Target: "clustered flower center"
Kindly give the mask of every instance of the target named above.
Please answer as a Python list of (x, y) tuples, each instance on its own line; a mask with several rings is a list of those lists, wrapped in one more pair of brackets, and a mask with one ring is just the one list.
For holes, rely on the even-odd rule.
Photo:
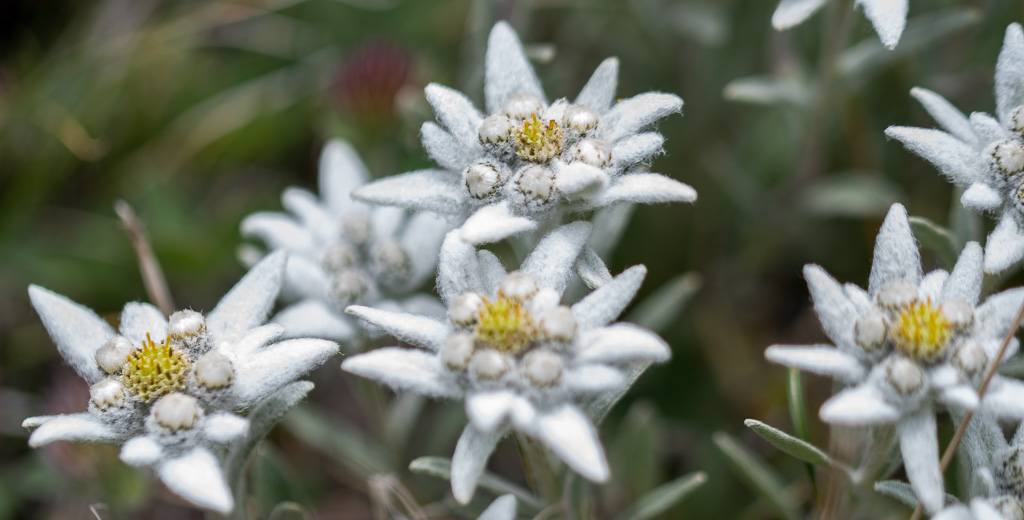
[(942, 312), (941, 307), (933, 305), (930, 299), (914, 302), (899, 311), (894, 319), (891, 333), (896, 349), (914, 359), (932, 360), (938, 357), (945, 349), (953, 335), (953, 325)]
[(544, 163), (559, 155), (562, 150), (564, 136), (560, 125), (554, 120), (543, 121), (538, 119), (535, 112), (531, 118), (524, 120), (522, 124), (513, 130), (513, 137), (517, 148), (516, 152), (519, 157), (525, 160), (537, 163)]
[(524, 351), (536, 337), (537, 329), (533, 318), (520, 301), (500, 295), (494, 300), (483, 297), (483, 304), (478, 313), (477, 324), (473, 331), (477, 341), (482, 344), (510, 354), (514, 354)]
[(142, 401), (149, 402), (175, 391), (184, 388), (186, 384), (186, 378), (191, 366), (189, 358), (173, 343), (164, 340), (158, 344), (148, 336), (140, 348), (136, 349), (126, 358), (121, 382), (132, 394)]

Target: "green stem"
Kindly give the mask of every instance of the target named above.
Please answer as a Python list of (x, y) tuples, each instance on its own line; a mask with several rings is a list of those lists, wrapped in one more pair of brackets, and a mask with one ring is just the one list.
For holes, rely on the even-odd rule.
[(542, 497), (548, 504), (560, 501), (561, 489), (557, 471), (552, 465), (542, 444), (527, 435), (517, 432), (514, 435), (517, 448), (528, 484), (535, 494)]

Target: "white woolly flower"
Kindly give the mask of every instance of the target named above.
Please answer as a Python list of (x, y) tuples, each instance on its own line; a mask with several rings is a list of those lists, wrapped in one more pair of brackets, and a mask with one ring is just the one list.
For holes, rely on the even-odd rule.
[[(906, 25), (908, 6), (907, 0), (857, 0), (856, 4), (862, 7), (865, 15), (871, 23), (883, 44), (890, 49), (894, 49), (897, 45)], [(822, 8), (828, 0), (781, 0), (772, 17), (772, 24), (778, 30), (785, 30), (800, 24)]]
[(434, 83), (425, 87), (426, 98), (434, 108), (438, 123), (428, 122), (422, 126), (422, 142), (429, 155), (443, 168), (417, 171), (386, 178), (357, 189), (352, 197), (371, 203), (439, 212), (464, 218), (482, 206), (497, 205), (510, 214), (542, 220), (555, 213), (602, 207), (620, 202), (649, 203), (695, 201), (696, 193), (691, 187), (662, 175), (644, 172), (636, 168), (662, 152), (663, 136), (649, 129), (658, 119), (681, 111), (683, 101), (676, 95), (651, 91), (618, 102), (614, 101), (618, 72), (618, 59), (609, 58), (599, 66), (573, 103), (564, 98), (549, 102), (515, 32), (506, 22), (498, 22), (491, 31), (486, 52), (484, 78), (485, 112), (480, 112), (464, 94)]
[(900, 141), (907, 149), (932, 163), (949, 181), (965, 189), (960, 202), (965, 208), (997, 215), (999, 222), (985, 242), (985, 271), (995, 274), (1024, 259), (1024, 32), (1019, 24), (1011, 24), (1007, 29), (1003, 46), (996, 65), (995, 81), (996, 117), (978, 112), (972, 113), (969, 118), (936, 93), (920, 88), (911, 91), (943, 130), (896, 126), (889, 127), (885, 134)]
[(259, 325), (265, 321), (279, 290), (287, 258), (284, 252), (274, 252), (255, 266), (205, 315), (189, 310), (176, 312), (168, 319), (153, 305), (135, 302), (125, 305), (117, 332), (91, 310), (36, 285), (29, 288), (30, 299), (62, 356), (91, 387), (87, 412), (28, 418), (22, 425), (32, 431), (28, 443), (35, 448), (57, 441), (81, 441), (123, 445), (122, 457), (128, 464), (151, 466), (170, 489), (200, 506), (224, 512), (231, 510), (234, 503), (212, 445), (227, 443), (246, 435), (248, 421), (229, 412), (250, 409), (337, 353), (337, 344), (321, 339), (295, 339), (277, 342), (285, 330), (279, 325)]
[(508, 273), (493, 253), (475, 248), (479, 243), (500, 240), (518, 231), (514, 227), (475, 240), (482, 222), (476, 216), (446, 237), (440, 256), (438, 281), (441, 298), (449, 305), (450, 319), (442, 320), (359, 306), (350, 307), (347, 311), (422, 350), (384, 348), (349, 357), (341, 368), (392, 387), (433, 396), (464, 400), (469, 422), (458, 442), (452, 462), (452, 488), (456, 499), (465, 504), (472, 496), (477, 481), (498, 441), (512, 428), (540, 440), (571, 468), (590, 480), (604, 482), (609, 476), (608, 464), (594, 425), (581, 406), (582, 400), (625, 388), (630, 382), (625, 369), (630, 364), (667, 361), (670, 348), (654, 333), (626, 323), (611, 323), (634, 296), (647, 270), (642, 266), (631, 267), (570, 307), (560, 303), (573, 266), (589, 235), (590, 225), (582, 221), (560, 227), (545, 236), (516, 272)]
[(357, 338), (361, 332), (358, 322), (343, 314), (346, 305), (358, 303), (414, 312), (442, 314), (443, 309), (434, 297), (413, 292), (434, 274), (440, 242), (451, 225), (428, 212), (409, 216), (403, 209), (382, 207), (373, 208), (350, 199), (349, 193), (371, 179), (365, 166), (347, 142), (332, 139), (325, 147), (320, 158), (319, 181), (320, 198), (304, 189), (292, 187), (282, 193), (282, 204), (290, 213), (262, 212), (249, 215), (241, 223), (242, 235), (260, 237), (270, 248), (286, 250), (289, 254), (282, 292), (284, 298), (297, 301), (279, 312), (271, 321), (284, 325), (286, 337), (323, 337), (344, 343)]
[[(770, 361), (832, 377), (852, 385), (825, 402), (819, 413), (825, 422), (849, 425), (896, 423), (905, 467), (911, 484), (928, 511), (934, 512), (942, 507), (943, 496), (935, 418), (936, 408), (959, 410), (979, 409), (982, 413), (1001, 417), (1024, 418), (1024, 383), (996, 375), (980, 405), (975, 390), (990, 362), (994, 359), (1024, 297), (1024, 288), (997, 293), (978, 306), (983, 276), (981, 248), (975, 243), (967, 244), (951, 274), (939, 269), (923, 276), (919, 254), (903, 205), (893, 204), (877, 237), (868, 291), (851, 284), (841, 285), (818, 266), (808, 265), (804, 272), (822, 328), (835, 345), (794, 346), (773, 344), (764, 354)], [(1015, 338), (1004, 361), (1016, 352), (1019, 346)]]

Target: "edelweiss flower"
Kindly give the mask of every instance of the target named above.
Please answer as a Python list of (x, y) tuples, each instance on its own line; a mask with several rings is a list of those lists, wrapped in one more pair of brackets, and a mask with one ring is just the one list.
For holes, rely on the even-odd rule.
[(275, 316), (273, 321), (284, 326), (288, 337), (322, 337), (344, 342), (355, 339), (360, 333), (359, 326), (342, 312), (347, 305), (357, 303), (413, 312), (443, 315), (443, 309), (434, 298), (424, 294), (409, 295), (433, 275), (437, 259), (436, 253), (446, 232), (452, 226), (426, 212), (407, 218), (405, 211), (397, 208), (370, 208), (349, 198), (349, 192), (366, 183), (369, 177), (365, 167), (348, 144), (334, 139), (322, 151), (318, 184), (323, 202), (307, 190), (291, 187), (282, 192), (282, 205), (294, 215), (274, 212), (255, 213), (242, 221), (241, 230), (244, 235), (261, 237), (272, 249), (284, 249), (289, 253), (283, 290), (286, 296), (299, 300)]
[(232, 510), (233, 499), (215, 454), (224, 451), (219, 446), (246, 436), (249, 421), (230, 412), (251, 408), (338, 352), (334, 342), (316, 339), (297, 339), (274, 343), (285, 331), (280, 325), (259, 325), (265, 321), (280, 287), (286, 261), (285, 252), (275, 252), (256, 265), (206, 316), (191, 310), (177, 311), (168, 320), (157, 308), (145, 303), (128, 303), (121, 314), (119, 335), (94, 312), (57, 294), (37, 286), (29, 287), (30, 299), (64, 359), (91, 385), (88, 412), (28, 418), (22, 425), (33, 430), (28, 443), (35, 448), (60, 440), (124, 445), (121, 456), (128, 464), (151, 466), (170, 489), (198, 505), (223, 512)]
[(896, 126), (887, 128), (886, 135), (898, 140), (909, 150), (932, 163), (953, 183), (966, 189), (961, 198), (963, 207), (979, 211), (999, 214), (999, 223), (985, 241), (985, 270), (991, 273), (1002, 271), (1024, 258), (1024, 32), (1019, 24), (1010, 24), (996, 65), (995, 88), (997, 119), (983, 113), (974, 113), (968, 118), (939, 95), (917, 87), (911, 91), (943, 130)]
[[(855, 4), (863, 6), (865, 15), (872, 24), (881, 41), (887, 48), (892, 49), (896, 47), (906, 25), (908, 6), (907, 0), (857, 0)], [(773, 15), (772, 20), (773, 26), (778, 30), (785, 30), (800, 24), (823, 7), (827, 0), (782, 0)]]
[[(904, 207), (894, 203), (877, 237), (868, 291), (851, 284), (841, 286), (818, 266), (808, 265), (804, 270), (817, 314), (827, 335), (837, 346), (770, 346), (765, 355), (771, 361), (833, 377), (852, 385), (827, 401), (820, 410), (821, 419), (829, 423), (856, 425), (896, 423), (906, 470), (914, 490), (930, 512), (938, 511), (943, 504), (942, 478), (939, 466), (935, 413), (936, 405), (961, 410), (979, 407), (976, 389), (998, 351), (1024, 298), (1024, 289), (1013, 289), (990, 297), (982, 304), (977, 306), (982, 282), (982, 253), (977, 243), (967, 244), (951, 274), (939, 269), (922, 276), (920, 258)], [(1024, 418), (1024, 384), (996, 375), (979, 408), (982, 413), (1005, 417)], [(1004, 361), (1018, 349), (1015, 338)]]
[[(654, 333), (626, 323), (609, 324), (633, 298), (647, 270), (641, 265), (628, 269), (571, 307), (559, 304), (574, 264), (589, 235), (590, 225), (581, 221), (561, 227), (546, 235), (516, 271), (508, 274), (497, 258), (486, 250), (477, 251), (474, 246), (519, 232), (512, 225), (484, 237), (480, 230), (491, 229), (492, 220), (478, 214), (447, 236), (441, 252), (438, 277), (441, 296), (449, 308), (447, 321), (357, 306), (347, 311), (423, 350), (384, 348), (347, 358), (341, 368), (392, 387), (438, 397), (464, 399), (469, 422), (459, 439), (452, 462), (452, 488), (457, 501), (468, 502), (491, 452), (510, 427), (540, 440), (571, 468), (592, 481), (606, 481), (609, 469), (595, 427), (579, 405), (581, 399), (629, 386), (623, 366), (637, 362), (662, 362), (671, 355), (668, 346)], [(520, 225), (532, 224), (522, 218)]]
[(352, 197), (369, 202), (457, 215), (464, 218), (480, 207), (497, 204), (514, 215), (542, 219), (561, 210), (580, 210), (620, 203), (694, 202), (697, 193), (691, 188), (668, 177), (633, 169), (661, 152), (664, 139), (658, 132), (644, 131), (660, 118), (681, 111), (682, 100), (672, 94), (648, 92), (613, 104), (618, 71), (618, 60), (609, 57), (598, 68), (573, 103), (563, 98), (549, 104), (534, 70), (528, 62), (518, 37), (508, 24), (500, 21), (491, 31), (486, 54), (484, 93), (487, 113), (481, 113), (464, 94), (434, 83), (425, 88), (426, 97), (433, 107), (440, 125), (428, 121), (422, 128), (423, 146), (443, 170), (421, 170), (383, 179), (356, 190)]
[(948, 505), (932, 518), (938, 520), (1024, 520), (1024, 450), (1023, 431), (1019, 429), (1012, 443), (1007, 443), (999, 424), (989, 418), (982, 417), (975, 420), (968, 429), (960, 453), (973, 468), (974, 481), (971, 487), (974, 496), (967, 505), (957, 503)]

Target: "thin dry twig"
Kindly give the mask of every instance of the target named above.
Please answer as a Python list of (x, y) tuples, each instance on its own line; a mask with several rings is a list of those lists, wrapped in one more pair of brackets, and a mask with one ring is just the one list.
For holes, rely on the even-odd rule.
[[(982, 381), (977, 390), (979, 405), (983, 398), (991, 381), (995, 374), (1012, 340), (1024, 317), (1024, 303), (1022, 303), (1010, 328), (1005, 336), (997, 355), (988, 368)], [(963, 437), (969, 424), (973, 418), (975, 410), (968, 410), (943, 454), (940, 464), (940, 472), (945, 473), (951, 463), (953, 456)], [(919, 520), (923, 512), (923, 505), (919, 503), (909, 520)]]
[(146, 290), (154, 304), (167, 316), (174, 312), (174, 304), (164, 275), (151, 246), (143, 224), (129, 204), (123, 200), (116, 200), (114, 207), (129, 237), (136, 255), (140, 270)]

